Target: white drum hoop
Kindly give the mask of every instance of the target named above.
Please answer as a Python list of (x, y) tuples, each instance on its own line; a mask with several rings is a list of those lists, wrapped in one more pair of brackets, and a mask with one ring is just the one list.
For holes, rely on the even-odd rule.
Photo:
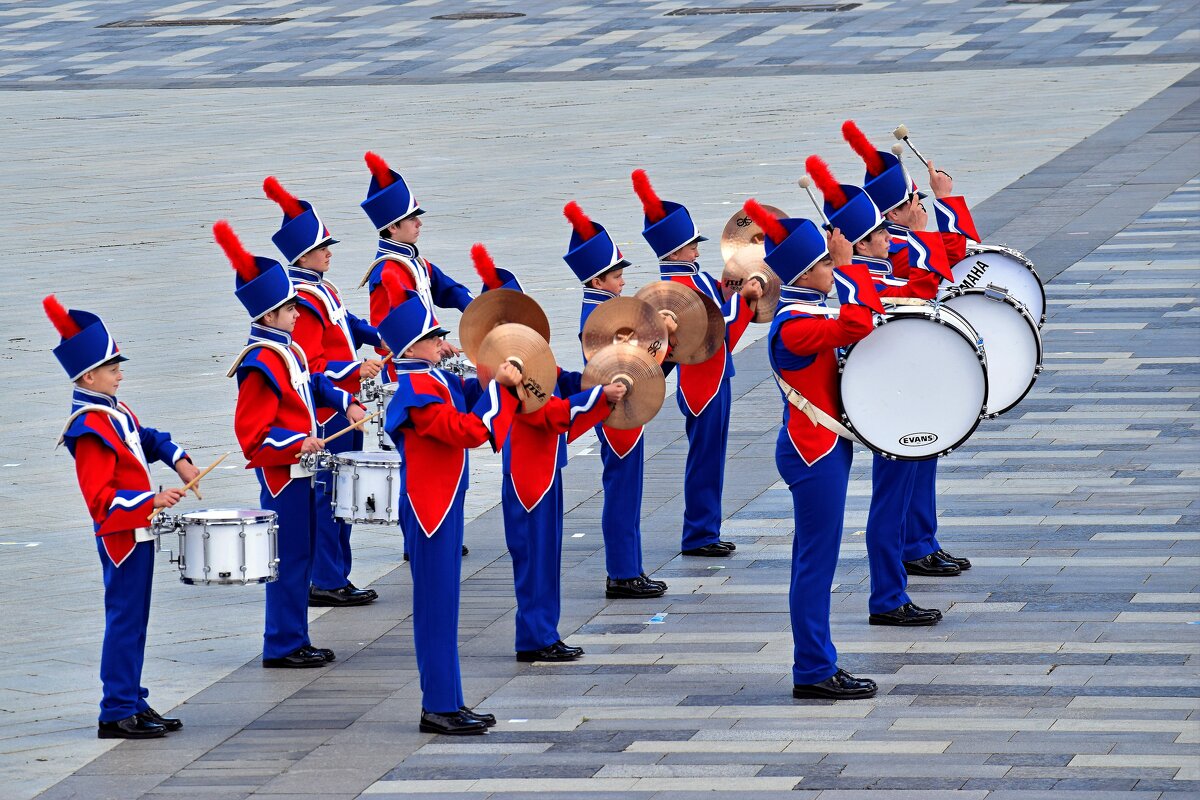
[[(1040, 294), (1041, 312), (1035, 317), (1036, 324), (1039, 329), (1044, 325), (1047, 317), (1047, 303), (1044, 283), (1037, 271), (1033, 262), (1024, 254), (1016, 249), (1001, 245), (995, 245), (971, 242), (967, 244), (965, 261), (971, 260), (973, 256), (988, 253), (997, 253), (1011, 258), (1026, 268), (1035, 280), (1036, 285)], [(970, 273), (956, 284), (964, 289), (977, 288), (978, 278), (971, 280)], [(1035, 310), (1029, 304), (1025, 303), (1027, 310), (1033, 317)]]
[[(383, 452), (350, 451), (331, 455), (332, 477), (332, 504), (335, 518), (349, 524), (399, 525), (400, 455), (394, 451)], [(358, 467), (375, 468), (382, 467), (386, 475), (384, 482), (386, 505), (380, 510), (375, 495), (369, 494), (359, 498), (361, 478)], [(343, 486), (347, 482), (352, 492), (346, 504), (349, 514), (339, 514), (342, 501), (347, 499), (342, 496)], [(361, 509), (366, 515), (358, 514)]]
[[(176, 516), (162, 513), (154, 521), (153, 533), (159, 538), (155, 545), (161, 549), (161, 536), (174, 532), (178, 538), (178, 555), (172, 554), (170, 561), (178, 565), (181, 582), (188, 585), (246, 585), (272, 582), (278, 579), (277, 513), (261, 509), (203, 509)], [(239, 527), (239, 556), (241, 575), (235, 578), (232, 573), (208, 577), (211, 567), (210, 528), (222, 528), (231, 526)], [(267, 524), (268, 549), (267, 574), (252, 578), (246, 578), (247, 568), (246, 528), (249, 526)], [(188, 577), (190, 567), (186, 559), (188, 528), (200, 528), (197, 532), (202, 537), (203, 571), (205, 578)]]

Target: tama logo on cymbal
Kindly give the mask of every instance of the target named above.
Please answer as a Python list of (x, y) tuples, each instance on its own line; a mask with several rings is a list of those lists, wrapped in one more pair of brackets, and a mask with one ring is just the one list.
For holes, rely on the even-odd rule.
[(915, 432), (903, 436), (898, 440), (900, 445), (913, 447), (931, 444), (937, 441), (938, 437), (935, 433), (927, 432)]

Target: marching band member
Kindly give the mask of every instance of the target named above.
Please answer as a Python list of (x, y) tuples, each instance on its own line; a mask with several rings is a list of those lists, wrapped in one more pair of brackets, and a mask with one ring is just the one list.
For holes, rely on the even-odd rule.
[(154, 493), (149, 463), (157, 460), (172, 467), (186, 484), (200, 474), (183, 449), (171, 440), (169, 433), (143, 426), (127, 405), (116, 398), (123, 373), (120, 364), (126, 360), (100, 318), (86, 311), (65, 309), (52, 294), (43, 299), (43, 307), (62, 339), (53, 352), (74, 385), (71, 412), (60, 439), (74, 458), (79, 485), (92, 520), (104, 581), (105, 624), (100, 665), (102, 688), (97, 734), (99, 739), (143, 739), (160, 737), (183, 726), (179, 719), (163, 717), (147, 704), (148, 690), (141, 686), (153, 578), (154, 536), (149, 530), (149, 517), (157, 509), (173, 507), (185, 493), (178, 487)]
[[(643, 491), (644, 449), (643, 427), (619, 431), (601, 424), (596, 428), (601, 450), (604, 495), (601, 525), (606, 554), (606, 597), (643, 599), (663, 596), (668, 586), (663, 582), (648, 578), (643, 570), (641, 542), (641, 503)], [(581, 332), (591, 312), (602, 303), (621, 294), (625, 284), (623, 269), (630, 265), (604, 228), (590, 219), (576, 202), (570, 201), (564, 208), (564, 214), (572, 224), (572, 233), (564, 260), (584, 287), (580, 321)]]
[(495, 380), (485, 385), (435, 368), (447, 333), (418, 294), (405, 288), (399, 266), (389, 265), (380, 278), (393, 308), (379, 323), (378, 330), (393, 355), (398, 387), (387, 408), (384, 428), (401, 454), (399, 515), (409, 551), (413, 593), (413, 636), (422, 693), (420, 731), (452, 735), (482, 734), (496, 721), (492, 715), (475, 713), (464, 704), (457, 643), (465, 495), (469, 479), (467, 450), (489, 442), (496, 451), (505, 444), (519, 402), (514, 389), (520, 382), (520, 372), (508, 362), (498, 368)]
[[(289, 266), (288, 274), (297, 293), (298, 319), (291, 337), (307, 356), (309, 373), (326, 375), (337, 387), (357, 396), (361, 391), (361, 380), (375, 377), (383, 366), (383, 361), (357, 358), (357, 350), (365, 344), (380, 345), (376, 329), (347, 310), (336, 286), (324, 279), (331, 266), (331, 245), (337, 243), (309, 202), (295, 198), (272, 176), (264, 179), (264, 194), (279, 205), (284, 213), (280, 228), (271, 238)], [(325, 470), (315, 478), (317, 530), (308, 606), (348, 607), (370, 603), (378, 597), (374, 589), (358, 589), (349, 581), (352, 567), (351, 525), (333, 517), (332, 474)], [(323, 438), (350, 425), (347, 418), (332, 408), (317, 409), (318, 436)], [(328, 450), (334, 453), (363, 450), (364, 438), (361, 428), (330, 442)]]
[[(794, 645), (793, 696), (799, 698), (855, 699), (874, 696), (878, 688), (873, 680), (854, 676), (839, 668), (830, 630), (830, 597), (842, 534), (845, 504), (853, 452), (851, 440), (839, 435), (836, 419), (841, 406), (837, 378), (837, 349), (862, 339), (873, 330), (872, 312), (883, 310), (866, 269), (851, 263), (852, 245), (835, 226), (827, 240), (817, 226), (805, 219), (777, 219), (752, 199), (745, 204), (745, 212), (764, 230), (765, 261), (783, 281), (779, 306), (768, 335), (768, 358), (785, 399), (782, 425), (776, 447), (776, 466), (792, 492), (795, 524), (791, 586), (789, 594)], [(825, 299), (836, 286), (841, 306), (837, 312), (827, 308)], [(864, 208), (864, 195), (851, 211), (874, 211)]]
[(687, 209), (681, 204), (659, 199), (643, 169), (632, 172), (634, 190), (642, 201), (645, 218), (642, 235), (658, 257), (661, 279), (679, 282), (712, 300), (723, 312), (726, 328), (723, 346), (704, 363), (678, 366), (677, 403), (685, 418), (685, 429), (689, 444), (684, 479), (684, 516), (681, 541), (681, 553), (688, 556), (727, 557), (737, 548), (734, 543), (721, 540), (722, 496), (732, 397), (731, 380), (734, 374), (732, 351), (750, 323), (764, 286), (759, 281), (748, 281), (740, 292), (725, 296), (719, 281), (699, 269), (699, 243), (708, 240), (700, 235)]
[[(615, 383), (582, 390), (581, 373), (561, 370), (551, 398), (537, 411), (516, 415), (503, 450), (502, 502), (506, 543), (512, 560), (516, 599), (515, 649), (518, 662), (575, 660), (584, 654), (582, 648), (565, 645), (558, 632), (561, 603), (561, 559), (563, 512), (562, 470), (567, 464), (567, 444), (608, 418), (612, 405), (625, 395), (625, 384)], [(484, 282), (483, 291), (501, 288), (524, 292), (513, 273), (497, 268), (483, 244), (476, 244), (470, 251), (477, 271)]]
[(266, 668), (317, 668), (336, 659), (332, 650), (313, 647), (308, 634), (308, 603), (318, 515), (312, 475), (297, 462), (301, 455), (322, 450), (325, 444), (318, 435), (317, 408), (334, 408), (354, 423), (364, 418), (363, 408), (351, 394), (335, 386), (324, 373), (309, 374), (306, 355), (291, 337), (299, 316), (296, 293), (286, 271), (278, 262), (248, 253), (226, 221), (214, 224), (214, 236), (235, 270), (235, 294), (252, 319), (249, 340), (228, 375), (238, 380), (238, 398), (234, 421), (235, 433), (250, 468), (256, 469), (262, 507), (277, 513), (278, 578), (266, 584), (265, 624), (262, 666)]

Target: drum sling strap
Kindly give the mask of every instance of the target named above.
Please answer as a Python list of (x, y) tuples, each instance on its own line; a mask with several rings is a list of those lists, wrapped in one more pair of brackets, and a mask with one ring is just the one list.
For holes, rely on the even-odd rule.
[[(772, 369), (772, 374), (787, 401), (807, 417), (813, 424), (826, 428), (839, 436), (861, 444), (861, 440), (837, 420), (809, 400), (799, 391), (785, 382), (779, 373)], [(796, 304), (782, 308), (779, 313), (785, 313), (792, 310), (799, 310), (807, 314), (826, 316), (835, 316), (838, 310), (814, 306)]]

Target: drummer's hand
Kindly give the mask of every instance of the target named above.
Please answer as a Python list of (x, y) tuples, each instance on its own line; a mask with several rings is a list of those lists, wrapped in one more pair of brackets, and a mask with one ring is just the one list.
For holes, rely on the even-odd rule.
[(912, 224), (909, 225), (910, 230), (921, 231), (927, 230), (928, 222), (928, 214), (918, 195), (914, 194), (912, 200), (913, 204), (912, 219)]
[(324, 449), (324, 443), (322, 439), (314, 436), (309, 436), (303, 441), (301, 449), (301, 453), (314, 453)]
[(668, 335), (672, 335), (676, 333), (678, 328), (678, 323), (674, 315), (669, 310), (661, 309), (658, 313), (663, 322), (663, 323)]
[(935, 198), (941, 198), (949, 196), (953, 193), (953, 181), (950, 175), (944, 172), (936, 170), (933, 162), (930, 160), (927, 162), (929, 175), (929, 185), (934, 194)]
[(439, 354), (442, 359), (454, 357), (462, 353), (462, 351), (457, 347), (448, 341), (443, 340)]
[(381, 360), (370, 359), (366, 359), (361, 362), (359, 373), (361, 379), (371, 379), (377, 376), (382, 370), (386, 363)]
[(366, 415), (366, 413), (360, 405), (355, 404), (351, 404), (347, 410), (346, 415), (350, 423), (359, 423)]
[(169, 508), (174, 506), (182, 499), (185, 494), (181, 488), (170, 488), (162, 491), (156, 494), (153, 499), (153, 508)]
[(623, 383), (618, 381), (608, 384), (603, 387), (603, 392), (607, 401), (614, 404), (621, 401), (627, 393), (627, 386)]
[(498, 369), (494, 380), (502, 386), (511, 387), (516, 387), (520, 385), (522, 376), (520, 370), (510, 362), (504, 362)]
[(180, 458), (175, 465), (175, 470), (185, 484), (189, 483), (193, 480), (200, 474), (200, 470), (191, 462), (185, 458)]
[(763, 293), (764, 285), (762, 281), (756, 278), (753, 278), (745, 280), (740, 291), (741, 296), (748, 304), (752, 306), (762, 297)]
[(839, 267), (852, 263), (853, 257), (853, 246), (845, 236), (841, 233), (840, 229), (835, 228), (829, 233), (828, 240), (828, 248), (832, 262), (835, 267)]

